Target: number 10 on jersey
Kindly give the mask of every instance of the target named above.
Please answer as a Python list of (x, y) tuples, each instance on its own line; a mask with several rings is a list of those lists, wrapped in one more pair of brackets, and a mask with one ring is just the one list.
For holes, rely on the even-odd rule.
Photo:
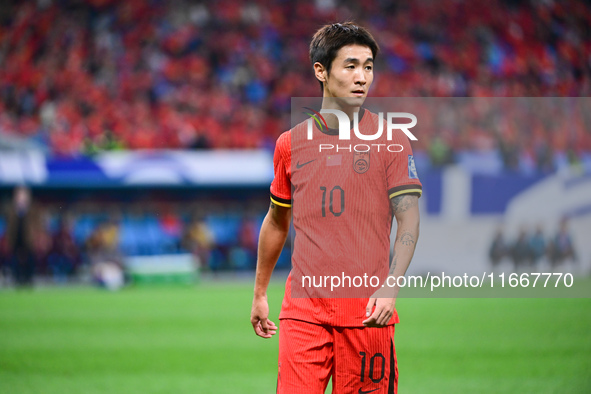
[[(328, 208), (330, 212), (333, 216), (338, 217), (344, 212), (345, 208), (345, 193), (343, 189), (338, 185), (332, 188), (328, 193), (329, 197), (329, 201)], [(321, 185), (320, 189), (322, 192), (322, 203), (321, 207), (322, 213), (322, 217), (326, 217), (326, 207), (327, 191), (327, 187)], [(335, 209), (335, 203), (334, 205), (335, 198), (339, 199), (340, 196), (340, 205), (337, 212)]]

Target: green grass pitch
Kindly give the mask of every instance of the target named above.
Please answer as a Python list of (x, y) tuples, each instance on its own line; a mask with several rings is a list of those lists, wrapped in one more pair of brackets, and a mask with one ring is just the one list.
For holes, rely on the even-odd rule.
[[(129, 288), (113, 293), (91, 288), (48, 288), (29, 291), (0, 290), (0, 393), (274, 393), (278, 339), (264, 340), (255, 336), (249, 322), (252, 287), (250, 283), (203, 283), (194, 287)], [(399, 393), (591, 393), (591, 299), (399, 299), (397, 306), (402, 321), (395, 331), (400, 374)], [(277, 320), (283, 289), (282, 283), (273, 283), (269, 292), (271, 315)]]

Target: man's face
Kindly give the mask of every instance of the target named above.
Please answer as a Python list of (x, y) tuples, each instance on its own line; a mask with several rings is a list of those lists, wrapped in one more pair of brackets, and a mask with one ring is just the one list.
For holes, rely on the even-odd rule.
[(353, 106), (360, 106), (363, 102), (373, 81), (373, 57), (370, 47), (354, 44), (345, 46), (339, 49), (330, 69), (330, 73), (324, 70), (320, 73), (324, 78), (324, 97), (330, 97), (347, 98), (346, 103)]

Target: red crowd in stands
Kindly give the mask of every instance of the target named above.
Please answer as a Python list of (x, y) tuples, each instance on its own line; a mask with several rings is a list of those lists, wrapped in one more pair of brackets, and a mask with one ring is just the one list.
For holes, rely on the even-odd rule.
[[(319, 96), (319, 86), (313, 78), (307, 48), (311, 34), (325, 22), (350, 18), (371, 28), (381, 46), (372, 96), (383, 97), (432, 96), (440, 97), (535, 96), (588, 96), (591, 91), (591, 8), (587, 2), (572, 0), (559, 2), (494, 0), (482, 2), (448, 0), (423, 2), (337, 1), (219, 1), (208, 5), (185, 1), (105, 0), (69, 1), (63, 0), (5, 2), (0, 7), (0, 133), (12, 133), (43, 142), (54, 154), (69, 156), (116, 149), (188, 148), (271, 148), (278, 134), (289, 127), (290, 97)], [(439, 140), (428, 138), (421, 149), (429, 150), (431, 144), (445, 144), (454, 150), (472, 149), (484, 138), (476, 129), (459, 139), (444, 133)], [(591, 144), (588, 132), (564, 142), (563, 151)], [(552, 141), (553, 135), (536, 136)], [(492, 146), (504, 150), (498, 140)]]

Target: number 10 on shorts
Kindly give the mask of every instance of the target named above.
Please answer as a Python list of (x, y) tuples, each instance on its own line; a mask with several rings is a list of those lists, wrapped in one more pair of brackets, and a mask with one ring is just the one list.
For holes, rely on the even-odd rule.
[[(384, 356), (380, 353), (376, 353), (369, 359), (369, 367), (368, 376), (373, 383), (378, 383), (384, 378), (385, 372), (385, 366), (386, 360)], [(361, 382), (364, 382), (366, 371), (366, 352), (359, 352), (361, 359), (361, 371), (360, 378)], [(379, 367), (379, 376), (376, 371)], [(377, 378), (373, 375), (378, 375)]]

